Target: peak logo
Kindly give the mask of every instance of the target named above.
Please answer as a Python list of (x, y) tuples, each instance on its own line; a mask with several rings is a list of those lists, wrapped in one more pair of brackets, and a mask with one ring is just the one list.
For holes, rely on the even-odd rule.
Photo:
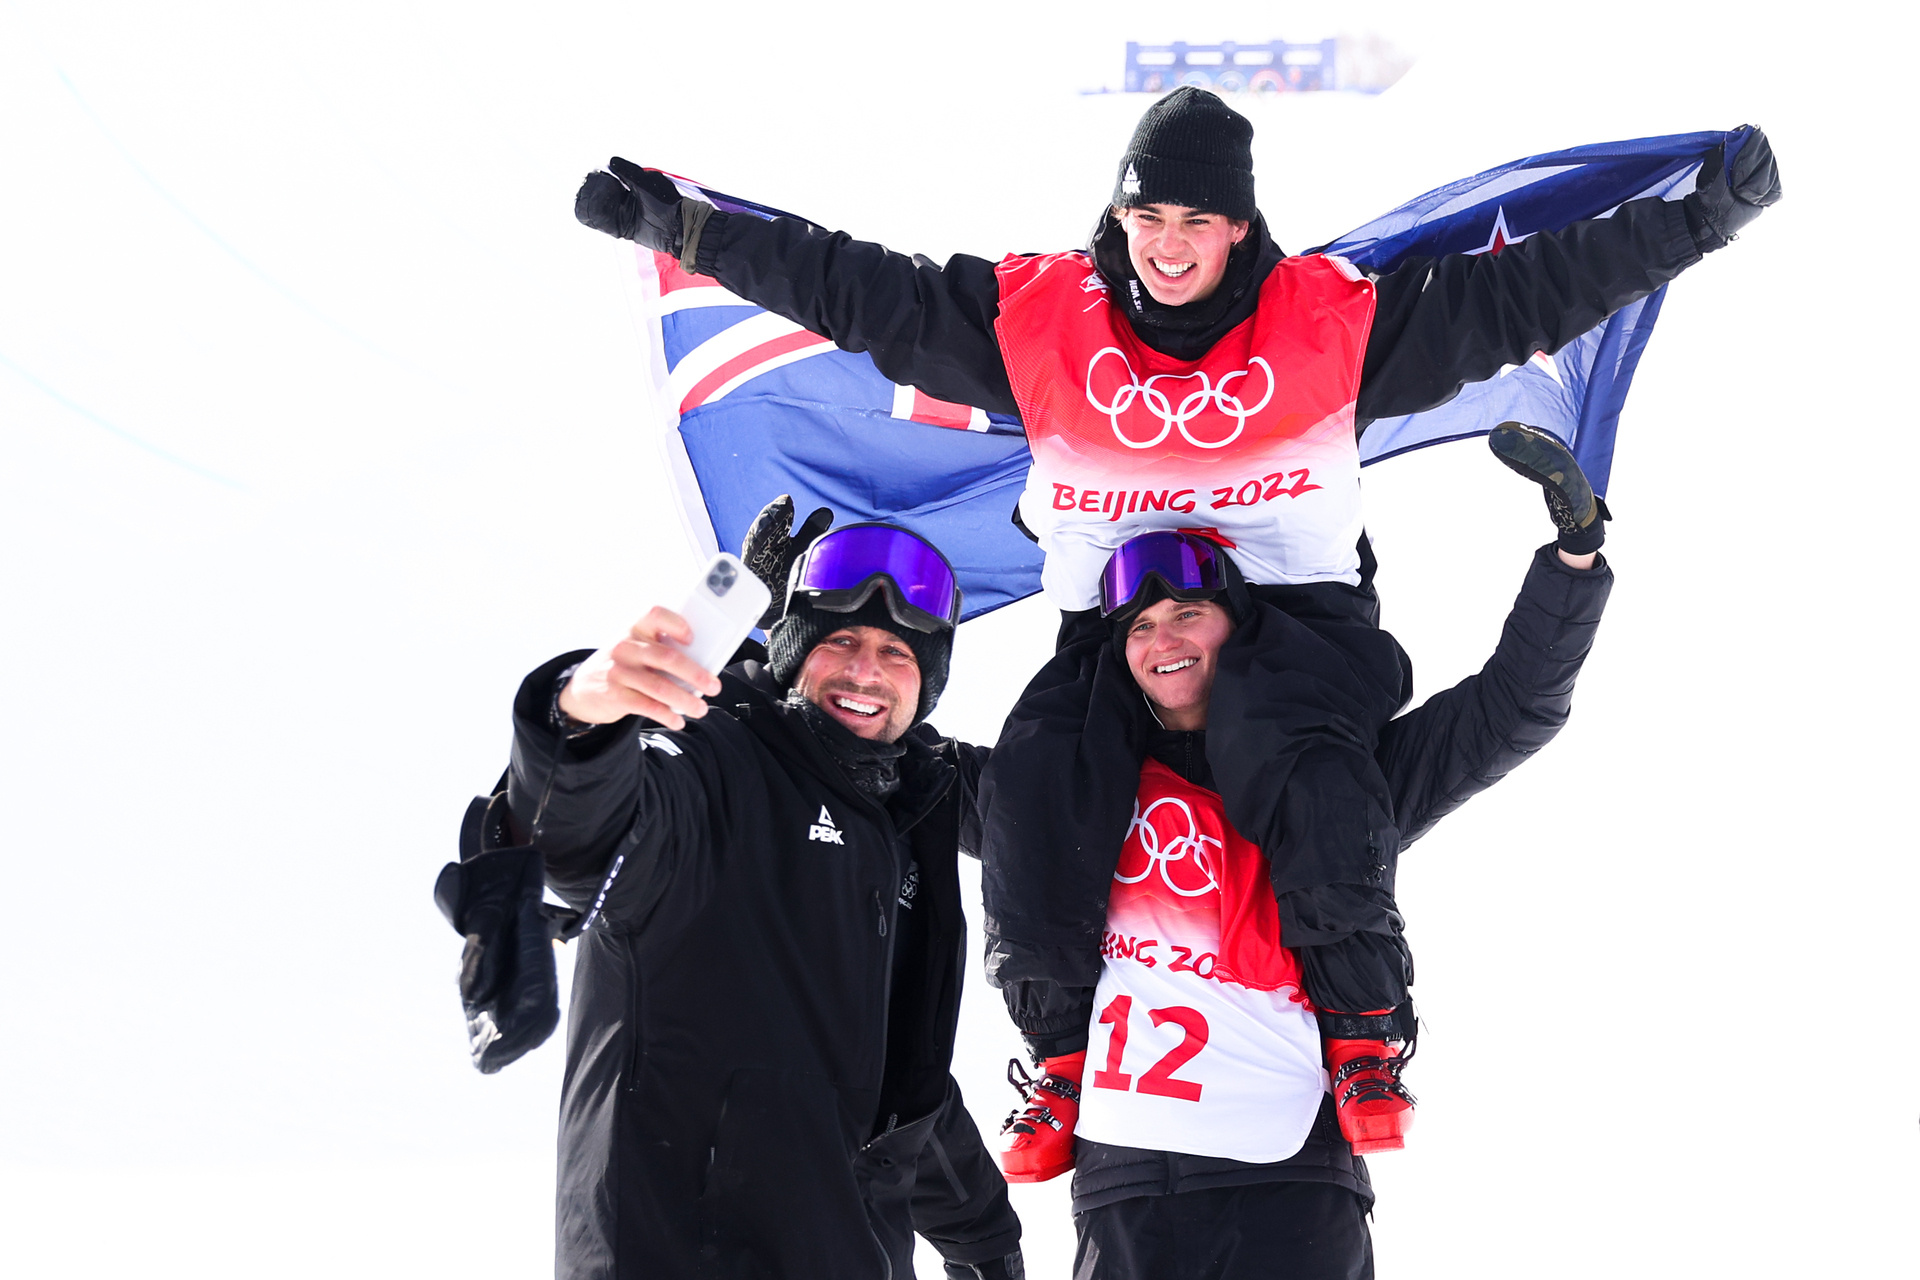
[(827, 809), (823, 804), (820, 809), (818, 821), (809, 826), (808, 840), (812, 842), (821, 842), (844, 846), (843, 832), (838, 828)]

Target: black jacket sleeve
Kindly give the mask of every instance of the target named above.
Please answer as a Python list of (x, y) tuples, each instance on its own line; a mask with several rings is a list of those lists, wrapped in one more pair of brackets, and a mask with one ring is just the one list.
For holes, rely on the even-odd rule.
[(514, 702), (514, 736), (508, 779), (508, 806), (518, 833), (543, 852), (548, 886), (571, 907), (589, 911), (598, 901), (601, 913), (614, 924), (639, 918), (678, 866), (699, 860), (713, 833), (707, 796), (715, 789), (710, 753), (695, 720), (686, 732), (670, 733), (636, 717), (569, 739), (550, 723), (553, 697), (559, 674), (591, 654), (588, 650), (562, 655), (537, 669), (525, 679)]
[(1609, 217), (1576, 222), (1559, 231), (1536, 233), (1495, 253), (1412, 258), (1377, 279), (1377, 311), (1364, 358), (1356, 414), (1361, 423), (1423, 411), (1449, 401), (1465, 385), (1491, 377), (1506, 365), (1522, 363), (1537, 352), (1554, 353), (1619, 309), (1650, 294), (1701, 259), (1681, 203), (1652, 198), (1624, 203)]
[(954, 741), (951, 746), (958, 775), (956, 786), (961, 816), (959, 846), (960, 852), (977, 859), (981, 856), (982, 829), (978, 811), (979, 783), (993, 748)]
[(791, 218), (765, 219), (716, 211), (707, 221), (697, 249), (697, 267), (737, 295), (829, 339), (846, 351), (868, 353), (881, 373), (896, 383), (914, 386), (936, 398), (1008, 415), (1019, 413), (993, 328), (998, 312), (998, 283), (992, 261), (958, 254), (943, 268), (923, 257), (905, 255)]
[(1486, 789), (1551, 740), (1568, 718), (1575, 679), (1590, 649), (1614, 578), (1603, 557), (1589, 571), (1566, 567), (1551, 544), (1538, 550), (1492, 657), (1481, 671), (1389, 723), (1381, 734), (1376, 756), (1388, 781), (1403, 842), (1409, 844), (1472, 796)]

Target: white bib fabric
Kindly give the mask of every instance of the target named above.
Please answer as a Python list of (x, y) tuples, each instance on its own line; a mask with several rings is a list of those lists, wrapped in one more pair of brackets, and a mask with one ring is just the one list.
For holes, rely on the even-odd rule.
[(1102, 971), (1096, 990), (1078, 1134), (1103, 1143), (1264, 1163), (1286, 1159), (1301, 1150), (1328, 1087), (1317, 1020), (1294, 986), (1254, 990), (1224, 978), (1221, 882), (1265, 884), (1265, 867), (1233, 867), (1227, 860), (1260, 856), (1226, 824), (1216, 796), (1186, 783), (1150, 761), (1111, 893)]

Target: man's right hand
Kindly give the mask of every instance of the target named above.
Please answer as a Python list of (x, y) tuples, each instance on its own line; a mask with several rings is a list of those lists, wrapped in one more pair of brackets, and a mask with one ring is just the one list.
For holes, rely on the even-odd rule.
[(616, 156), (609, 161), (608, 170), (597, 170), (587, 175), (576, 196), (575, 216), (582, 224), (618, 238), (632, 240), (650, 249), (678, 257), (682, 250), (683, 223), (680, 205), (683, 198), (669, 177), (658, 171), (646, 169)]
[(1517, 421), (1502, 422), (1488, 434), (1490, 450), (1511, 470), (1542, 486), (1549, 513), (1558, 531), (1557, 545), (1566, 563), (1575, 568), (1591, 568), (1593, 555), (1604, 543), (1604, 522), (1612, 518), (1603, 500), (1595, 495), (1583, 470), (1566, 445), (1549, 433)]
[(579, 723), (608, 724), (630, 715), (640, 715), (670, 730), (684, 730), (686, 719), (704, 717), (708, 708), (704, 698), (675, 682), (670, 676), (710, 697), (720, 691), (720, 682), (670, 643), (691, 644), (692, 632), (684, 617), (657, 605), (632, 627), (627, 637), (593, 654), (577, 668), (559, 698), (559, 709)]

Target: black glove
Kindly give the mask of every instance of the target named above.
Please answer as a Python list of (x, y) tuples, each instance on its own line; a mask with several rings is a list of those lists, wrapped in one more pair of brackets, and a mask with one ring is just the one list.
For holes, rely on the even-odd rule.
[(1025, 1280), (1023, 1256), (1017, 1248), (1012, 1254), (983, 1263), (965, 1264), (948, 1261), (944, 1262), (944, 1270), (947, 1280)]
[(1732, 241), (1740, 230), (1781, 198), (1782, 188), (1773, 152), (1764, 131), (1753, 126), (1729, 170), (1725, 167), (1724, 148), (1716, 148), (1704, 158), (1695, 191), (1684, 198), (1683, 204), (1694, 241), (1703, 253), (1715, 250)]
[(768, 628), (784, 614), (789, 577), (794, 562), (834, 521), (832, 510), (822, 507), (814, 510), (797, 531), (789, 533), (794, 515), (792, 496), (783, 494), (767, 505), (757, 516), (744, 537), (739, 558), (768, 588), (772, 595), (772, 602), (757, 624), (763, 629)]
[(645, 169), (619, 157), (612, 157), (607, 170), (597, 170), (587, 175), (576, 196), (575, 217), (584, 225), (616, 237), (631, 240), (656, 251), (679, 257), (683, 247), (682, 195), (672, 181), (659, 171)]
[(444, 867), (435, 884), (434, 899), (445, 917), (466, 940), (458, 980), (474, 1066), (490, 1075), (544, 1042), (555, 1029), (559, 1016), (553, 939), (572, 935), (579, 914), (543, 904), (544, 864), (540, 851), (531, 847), (488, 847), (502, 842), (500, 822), (504, 795), (493, 805), (483, 796), (471, 805), (461, 833), (461, 860)]
[(1604, 543), (1604, 521), (1612, 518), (1603, 500), (1594, 494), (1586, 477), (1568, 448), (1548, 432), (1511, 420), (1496, 427), (1488, 436), (1491, 451), (1510, 469), (1542, 486), (1549, 513), (1559, 531), (1557, 545), (1572, 556), (1598, 551)]

